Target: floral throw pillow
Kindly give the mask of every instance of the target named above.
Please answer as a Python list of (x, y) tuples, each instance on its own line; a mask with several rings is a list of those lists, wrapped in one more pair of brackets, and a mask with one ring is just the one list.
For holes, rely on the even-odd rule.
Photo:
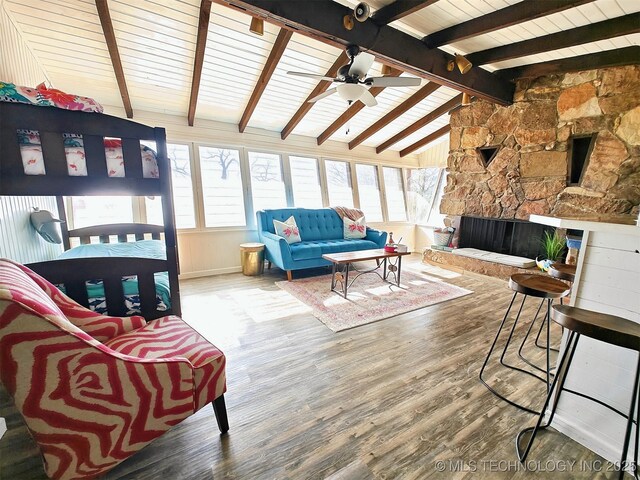
[(274, 219), (273, 222), (276, 235), (284, 237), (288, 244), (292, 244), (301, 242), (301, 239), (297, 225), (294, 217), (290, 216), (284, 223)]
[(366, 222), (364, 216), (359, 218), (354, 221), (345, 216), (343, 220), (344, 226), (344, 239), (361, 239), (366, 237)]

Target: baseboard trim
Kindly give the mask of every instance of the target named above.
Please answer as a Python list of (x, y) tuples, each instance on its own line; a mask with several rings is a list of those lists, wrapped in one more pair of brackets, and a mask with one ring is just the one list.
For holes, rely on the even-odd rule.
[[(621, 452), (620, 448), (606, 441), (602, 437), (594, 435), (593, 432), (584, 429), (575, 423), (565, 418), (558, 412), (555, 416), (553, 422), (552, 427), (558, 431), (609, 461), (615, 463), (620, 461)], [(633, 441), (630, 450), (629, 460), (632, 461), (633, 455)]]
[(179, 280), (184, 280), (203, 277), (242, 272), (241, 266), (236, 266), (234, 267), (230, 267), (214, 269), (196, 271), (179, 274)]

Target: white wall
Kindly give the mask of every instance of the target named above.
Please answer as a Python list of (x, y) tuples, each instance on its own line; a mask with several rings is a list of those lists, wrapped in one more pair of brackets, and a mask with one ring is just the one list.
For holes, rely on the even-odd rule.
[(418, 158), (419, 166), (424, 168), (431, 167), (438, 167), (445, 168), (447, 165), (447, 161), (449, 150), (449, 142), (450, 136), (447, 134), (437, 141), (437, 143), (433, 143), (429, 148), (420, 153)]
[(0, 257), (7, 258), (23, 263), (28, 263), (55, 259), (62, 251), (62, 246), (49, 243), (40, 237), (30, 222), (30, 214), (34, 206), (44, 210), (49, 210), (57, 218), (57, 208), (55, 197), (14, 197), (0, 196)]
[(5, 7), (4, 1), (0, 0), (0, 81), (10, 82), (22, 85), (33, 87), (49, 78), (35, 56), (24, 41), (20, 30)]

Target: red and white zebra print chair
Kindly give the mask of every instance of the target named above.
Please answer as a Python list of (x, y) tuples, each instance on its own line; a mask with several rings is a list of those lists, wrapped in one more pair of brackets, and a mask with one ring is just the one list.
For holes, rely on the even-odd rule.
[(91, 478), (102, 475), (211, 401), (222, 434), (229, 430), (223, 394), (226, 390), (225, 373), (225, 355), (176, 316), (167, 316), (148, 323), (140, 316), (122, 318), (99, 315), (77, 304), (50, 283), (27, 268), (6, 259), (0, 259), (0, 377), (22, 415), (42, 454), (46, 473), (51, 479), (70, 479)]

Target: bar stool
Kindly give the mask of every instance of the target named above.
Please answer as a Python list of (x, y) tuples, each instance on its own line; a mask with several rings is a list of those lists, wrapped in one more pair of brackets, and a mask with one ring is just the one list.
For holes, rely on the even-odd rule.
[[(629, 447), (632, 427), (634, 423), (634, 413), (637, 407), (637, 418), (640, 418), (640, 402), (638, 402), (638, 388), (640, 377), (640, 324), (615, 316), (591, 311), (566, 305), (555, 305), (551, 316), (555, 322), (570, 332), (558, 368), (558, 373), (554, 378), (551, 388), (547, 394), (546, 399), (535, 426), (526, 428), (519, 433), (516, 438), (516, 449), (519, 460), (524, 463), (529, 453), (536, 436), (539, 430), (545, 429), (551, 425), (562, 393), (564, 391), (592, 400), (627, 418), (627, 422), (620, 465), (619, 479), (623, 479), (627, 455)], [(629, 411), (627, 415), (599, 400), (576, 391), (565, 388), (564, 384), (570, 368), (577, 345), (581, 335), (596, 339), (606, 343), (633, 350), (639, 353)], [(638, 427), (636, 429), (633, 472), (637, 475), (638, 447), (639, 440)], [(542, 425), (543, 420), (551, 399), (555, 394), (555, 399), (547, 423)], [(521, 449), (521, 439), (524, 433), (532, 432), (524, 452)], [(554, 393), (557, 385), (558, 391)]]
[[(575, 279), (576, 269), (576, 265), (570, 265), (558, 262), (554, 262), (549, 268), (547, 273), (552, 277), (569, 282), (569, 286), (572, 287)], [(518, 356), (530, 366), (538, 370), (543, 371), (541, 368), (535, 365), (525, 357), (522, 352), (523, 348), (536, 321), (539, 311), (544, 303), (543, 299), (533, 321), (530, 325), (522, 341), (518, 351)], [(544, 318), (538, 330), (534, 343), (539, 348), (544, 349), (547, 347), (539, 343), (541, 333), (545, 325), (546, 317)], [(558, 349), (550, 347), (551, 352), (552, 351), (558, 352)], [(560, 302), (562, 305), (564, 297), (560, 297)]]
[(576, 266), (562, 263), (558, 262), (554, 262), (549, 268), (548, 273), (551, 277), (570, 282), (571, 284), (574, 282), (576, 273)]
[[(569, 293), (570, 287), (561, 281), (545, 276), (537, 274), (515, 274), (510, 277), (509, 286), (514, 293), (510, 303), (479, 373), (479, 380), (492, 393), (509, 404), (529, 413), (538, 414), (539, 412), (507, 398), (498, 392), (483, 379), (483, 373), (494, 350), (503, 328), (518, 294), (522, 294), (523, 298), (500, 358), (500, 363), (506, 367), (529, 375), (547, 384), (547, 391), (550, 387), (550, 352), (548, 347), (546, 351), (546, 362), (545, 379), (527, 370), (506, 363), (504, 358), (519, 320), (525, 302), (528, 296), (543, 299), (537, 311), (535, 320), (546, 300), (547, 305), (545, 318), (550, 317), (551, 304), (554, 299), (561, 298)], [(547, 321), (547, 346), (550, 346), (550, 323)]]

